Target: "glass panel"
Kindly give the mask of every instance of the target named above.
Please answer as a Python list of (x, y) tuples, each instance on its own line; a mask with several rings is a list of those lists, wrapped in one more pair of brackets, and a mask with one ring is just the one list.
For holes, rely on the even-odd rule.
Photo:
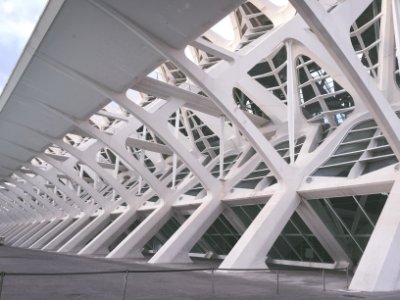
[(180, 226), (181, 225), (175, 217), (172, 217), (162, 226), (158, 233), (153, 236), (144, 247), (143, 252), (145, 254), (155, 254), (161, 247), (176, 231)]
[[(330, 262), (334, 262), (332, 259), (312, 233), (306, 224), (302, 220), (299, 215), (295, 212), (275, 242), (267, 256), (274, 259), (281, 259), (299, 261)], [(265, 205), (249, 205), (247, 206), (242, 206), (232, 207), (233, 210), (247, 228)]]
[(209, 228), (200, 240), (190, 252), (194, 252), (200, 248), (205, 245), (207, 252), (214, 254), (221, 255), (227, 255), (236, 243), (240, 237), (240, 235), (229, 222), (222, 213)]
[(289, 221), (284, 228), (282, 232), (273, 246), (272, 250), (268, 253), (268, 257), (275, 259), (281, 259), (299, 261), (306, 261), (330, 263), (334, 261), (332, 259), (308, 227), (296, 212), (291, 217)]
[(123, 232), (114, 240), (111, 243), (108, 247), (108, 250), (111, 252), (114, 248), (118, 246), (118, 244), (122, 242), (138, 225), (143, 221), (139, 219), (136, 219), (129, 225), (127, 229)]
[(300, 98), (300, 103), (305, 117), (311, 121), (315, 122), (328, 123), (333, 129), (342, 123), (353, 109), (354, 103), (351, 95), (345, 90), (328, 74), (321, 67), (306, 56), (299, 56), (296, 61), (298, 73), (298, 86)]
[(255, 5), (250, 2), (246, 2), (239, 7), (235, 10), (235, 14), (237, 26), (240, 30), (241, 38), (237, 49), (240, 49), (273, 28), (273, 24), (266, 15), (259, 10)]
[(250, 76), (258, 82), (269, 91), (273, 93), (279, 100), (286, 104), (287, 100), (287, 95), (286, 86), (287, 82), (286, 73), (287, 55), (285, 46), (281, 46), (279, 49), (261, 61), (251, 69), (248, 73)]
[(312, 207), (318, 215), (345, 250), (356, 266), (358, 263), (373, 231), (375, 225), (386, 201), (388, 194), (373, 194), (369, 195), (363, 195), (344, 197), (338, 197), (326, 199), (314, 199), (309, 201)]
[[(234, 186), (237, 188), (241, 188), (254, 189), (264, 178), (269, 184), (267, 185), (271, 185), (275, 183), (276, 183), (276, 179), (270, 174), (270, 172), (269, 168), (264, 164), (266, 163), (260, 162), (254, 170), (237, 184)], [(268, 176), (269, 173), (270, 175)]]
[(263, 208), (264, 204), (259, 204), (257, 205), (253, 205), (239, 206), (231, 207), (235, 214), (236, 214), (246, 227), (248, 227), (258, 214), (261, 210)]
[(364, 66), (368, 69), (369, 73), (372, 77), (376, 77), (378, 74), (378, 52), (380, 41), (380, 32), (381, 10), (381, 0), (374, 0), (352, 25), (350, 29), (350, 35), (352, 44), (354, 49)]
[(244, 111), (261, 117), (267, 119), (265, 120), (269, 120), (269, 119), (261, 109), (243, 92), (239, 89), (234, 87), (233, 92), (233, 97), (235, 102), (240, 109)]
[(354, 167), (355, 171), (352, 176), (359, 176), (388, 166), (397, 163), (398, 161), (384, 136), (373, 120), (369, 119), (356, 125), (349, 131), (335, 151), (333, 155), (318, 169), (314, 172), (313, 176), (336, 176), (347, 177)]

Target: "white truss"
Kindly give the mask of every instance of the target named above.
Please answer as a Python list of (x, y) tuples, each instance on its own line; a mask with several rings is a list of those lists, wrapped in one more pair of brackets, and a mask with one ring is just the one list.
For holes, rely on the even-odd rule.
[[(333, 1), (293, 0), (279, 6), (267, 0), (235, 1), (188, 1), (183, 8), (161, 2), (157, 13), (152, 5), (141, 1), (73, 0), (54, 0), (49, 3), (23, 55), (0, 99), (0, 234), (6, 236), (6, 243), (14, 246), (86, 255), (96, 254), (111, 258), (151, 256), (148, 263), (191, 262), (191, 256), (221, 260), (221, 268), (263, 268), (273, 264), (333, 269), (349, 267), (355, 271), (350, 289), (376, 291), (400, 289), (399, 221), (400, 215), (398, 207), (400, 142), (399, 97), (399, 1), (359, 0)], [(230, 18), (235, 37), (230, 41), (209, 28), (227, 14)]]

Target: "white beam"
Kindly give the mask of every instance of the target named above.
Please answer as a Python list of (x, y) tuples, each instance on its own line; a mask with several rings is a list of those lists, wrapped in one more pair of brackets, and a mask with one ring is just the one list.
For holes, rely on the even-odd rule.
[(29, 247), (35, 249), (40, 249), (61, 232), (73, 222), (72, 218), (69, 217), (64, 219), (44, 235), (33, 244)]
[(350, 289), (374, 292), (381, 291), (390, 291), (400, 289), (400, 257), (399, 253), (400, 233), (400, 180), (398, 176), (382, 211), (362, 257), (360, 261), (351, 283)]
[(159, 153), (168, 155), (172, 155), (174, 153), (165, 145), (153, 142), (146, 141), (146, 140), (129, 137), (126, 140), (126, 145), (132, 147), (141, 148), (141, 149)]
[(104, 225), (109, 221), (110, 214), (104, 213), (98, 216), (97, 216), (84, 228), (80, 232), (59, 248), (57, 252), (77, 252), (83, 248), (86, 243), (104, 229)]
[(87, 221), (89, 220), (90, 216), (86, 215), (82, 215), (82, 216), (76, 218), (76, 220), (70, 225), (61, 232), (53, 239), (46, 244), (42, 249), (43, 250), (53, 250), (57, 249), (64, 244), (70, 239), (71, 239), (71, 235), (72, 233), (77, 231), (83, 229)]
[(143, 257), (142, 252), (141, 254), (142, 249), (145, 245), (161, 228), (169, 219), (171, 216), (171, 209), (169, 205), (162, 205), (154, 211), (148, 216), (115, 248), (105, 257), (110, 258), (114, 258), (133, 257), (138, 258)]
[(221, 264), (219, 268), (266, 268), (265, 262), (267, 254), (300, 202), (300, 198), (293, 187), (289, 187), (281, 186), (279, 190), (271, 197), (233, 248)]
[(48, 232), (58, 224), (60, 220), (58, 219), (54, 219), (47, 223), (46, 227), (45, 225), (41, 230), (35, 232), (20, 245), (19, 246), (23, 248), (29, 248), (31, 245)]
[(234, 52), (232, 52), (216, 45), (208, 41), (203, 38), (199, 38), (197, 39), (191, 43), (192, 46), (204, 51), (205, 52), (212, 55), (224, 60), (230, 62), (234, 61), (238, 55)]
[(292, 166), (295, 162), (295, 106), (297, 105), (296, 100), (295, 93), (297, 93), (297, 80), (296, 71), (295, 64), (296, 66), (295, 58), (293, 58), (293, 53), (292, 46), (293, 40), (289, 40), (284, 44), (286, 45), (287, 59), (287, 118), (288, 122), (287, 125), (288, 129), (289, 149), (289, 153), (290, 163)]
[(15, 247), (21, 247), (21, 245), (35, 233), (42, 230), (49, 222), (47, 221), (43, 221), (35, 226), (30, 227), (32, 228), (23, 235), (18, 238), (18, 239), (13, 242), (12, 246)]
[(113, 242), (113, 239), (116, 239), (137, 217), (135, 210), (128, 210), (122, 214), (109, 225), (105, 228), (100, 231), (93, 239), (78, 252), (78, 254), (83, 255), (88, 255), (96, 253), (108, 246)]
[(215, 220), (223, 211), (223, 206), (219, 200), (217, 201), (213, 199), (204, 200), (204, 201), (195, 211), (178, 229), (149, 261), (149, 263), (184, 263), (191, 262), (189, 256), (189, 252)]

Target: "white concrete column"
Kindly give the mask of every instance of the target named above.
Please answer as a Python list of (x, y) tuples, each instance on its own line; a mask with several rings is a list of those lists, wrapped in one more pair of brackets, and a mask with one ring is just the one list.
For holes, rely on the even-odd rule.
[(223, 206), (220, 200), (216, 199), (205, 200), (196, 210), (179, 228), (149, 261), (149, 263), (184, 263), (191, 262), (189, 256), (189, 252), (215, 220), (223, 211)]
[(79, 233), (69, 240), (69, 241), (59, 248), (57, 252), (76, 252), (80, 250), (90, 239), (96, 235), (102, 230), (103, 230), (105, 225), (108, 221), (110, 214), (108, 213), (103, 213), (90, 222), (86, 227), (82, 229)]
[(12, 223), (10, 224), (4, 224), (1, 229), (0, 234), (1, 235), (3, 236), (9, 231), (17, 225), (18, 224)]
[(44, 221), (35, 226), (34, 226), (22, 236), (15, 241), (12, 245), (12, 246), (17, 247), (21, 247), (19, 246), (33, 235), (31, 234), (33, 234), (39, 231), (49, 223), (49, 221)]
[(65, 239), (66, 239), (74, 232), (76, 232), (80, 230), (82, 226), (86, 223), (89, 218), (88, 214), (83, 216), (79, 217), (78, 218), (74, 223), (69, 226), (43, 247), (42, 250), (54, 250), (58, 248), (61, 244), (66, 242)]
[(128, 210), (122, 214), (108, 226), (104, 229), (89, 243), (77, 253), (81, 255), (86, 255), (93, 254), (108, 246), (112, 241), (113, 239), (117, 238), (119, 234), (121, 234), (136, 218), (136, 210)]
[(300, 202), (300, 198), (294, 188), (290, 186), (281, 186), (273, 196), (268, 201), (236, 244), (221, 264), (219, 268), (266, 268), (265, 260), (269, 251)]
[(68, 226), (72, 223), (73, 219), (69, 217), (63, 220), (47, 233), (34, 243), (30, 248), (36, 249), (40, 249), (53, 238)]
[(27, 226), (28, 226), (32, 223), (24, 223), (26, 222), (18, 224), (15, 225), (6, 232), (5, 231), (4, 235), (6, 239), (7, 244), (8, 243), (10, 238), (12, 238), (14, 235), (15, 234), (20, 231)]
[(388, 291), (400, 289), (400, 254), (399, 250), (400, 240), (400, 178), (398, 177), (391, 190), (390, 194), (382, 211), (372, 234), (350, 285), (350, 289), (374, 292), (379, 291)]
[(296, 99), (295, 94), (297, 91), (297, 79), (295, 66), (295, 62), (293, 58), (292, 43), (294, 42), (291, 40), (289, 40), (285, 43), (287, 52), (287, 118), (288, 122), (287, 124), (288, 128), (289, 150), (290, 164), (293, 165), (295, 161), (295, 105), (298, 103), (294, 103)]
[(35, 229), (41, 225), (41, 222), (37, 222), (30, 224), (31, 225), (25, 227), (17, 233), (15, 233), (9, 238), (8, 243), (12, 245), (22, 237), (33, 229)]
[(115, 248), (107, 256), (107, 258), (113, 258), (134, 257), (138, 258), (143, 257), (141, 253), (142, 249), (145, 245), (160, 229), (169, 219), (171, 216), (171, 209), (169, 205), (164, 204), (155, 210), (144, 220)]
[(381, 5), (382, 12), (381, 10), (382, 15), (380, 23), (380, 42), (378, 52), (379, 69), (378, 70), (378, 86), (386, 98), (390, 101), (396, 101), (398, 97), (396, 92), (397, 88), (394, 78), (395, 65), (394, 61), (396, 60), (395, 50), (394, 27), (392, 11), (396, 7), (392, 7), (392, 1), (388, 1), (383, 1)]
[(36, 232), (23, 242), (19, 247), (28, 248), (42, 236), (46, 234), (48, 232), (60, 222), (60, 220), (59, 219), (55, 219), (50, 222), (44, 227), (38, 231)]
[(222, 179), (224, 178), (224, 165), (225, 145), (225, 116), (221, 115), (220, 120), (220, 137), (219, 135), (220, 142), (219, 149), (220, 147), (219, 159), (220, 157), (219, 166), (219, 178)]
[(15, 247), (18, 246), (19, 243), (17, 243), (18, 241), (23, 240), (33, 232), (35, 232), (35, 230), (39, 230), (44, 221), (42, 222), (37, 222), (33, 223), (29, 226), (28, 226), (23, 230), (9, 239), (9, 244)]

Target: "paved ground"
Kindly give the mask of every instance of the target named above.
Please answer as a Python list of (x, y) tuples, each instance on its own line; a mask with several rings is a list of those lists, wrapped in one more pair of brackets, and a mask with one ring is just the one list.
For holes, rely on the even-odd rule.
[[(218, 272), (214, 273), (214, 294), (211, 273), (206, 271), (171, 273), (133, 273), (129, 274), (126, 282), (126, 273), (117, 274), (57, 275), (20, 275), (11, 273), (37, 273), (106, 272), (130, 270), (170, 270), (174, 268), (188, 269), (189, 267), (201, 268), (206, 266), (204, 262), (191, 265), (171, 265), (162, 267), (146, 265), (140, 261), (133, 262), (129, 260), (111, 260), (81, 257), (7, 247), (0, 247), (0, 271), (6, 272), (0, 297), (1, 300), (26, 300), (91, 299), (95, 300), (162, 299), (195, 299), (212, 300), (227, 299), (231, 300), (248, 299), (294, 299), (299, 300), (322, 299), (326, 300), (335, 299), (357, 298), (368, 299), (400, 299), (400, 293), (383, 293), (375, 294), (357, 293), (344, 291), (346, 284), (346, 277), (344, 273), (326, 273), (326, 291), (322, 292), (322, 284), (321, 271), (279, 271), (279, 296), (276, 292), (276, 273), (270, 272), (234, 273)], [(124, 292), (125, 281), (126, 283), (125, 299)]]

